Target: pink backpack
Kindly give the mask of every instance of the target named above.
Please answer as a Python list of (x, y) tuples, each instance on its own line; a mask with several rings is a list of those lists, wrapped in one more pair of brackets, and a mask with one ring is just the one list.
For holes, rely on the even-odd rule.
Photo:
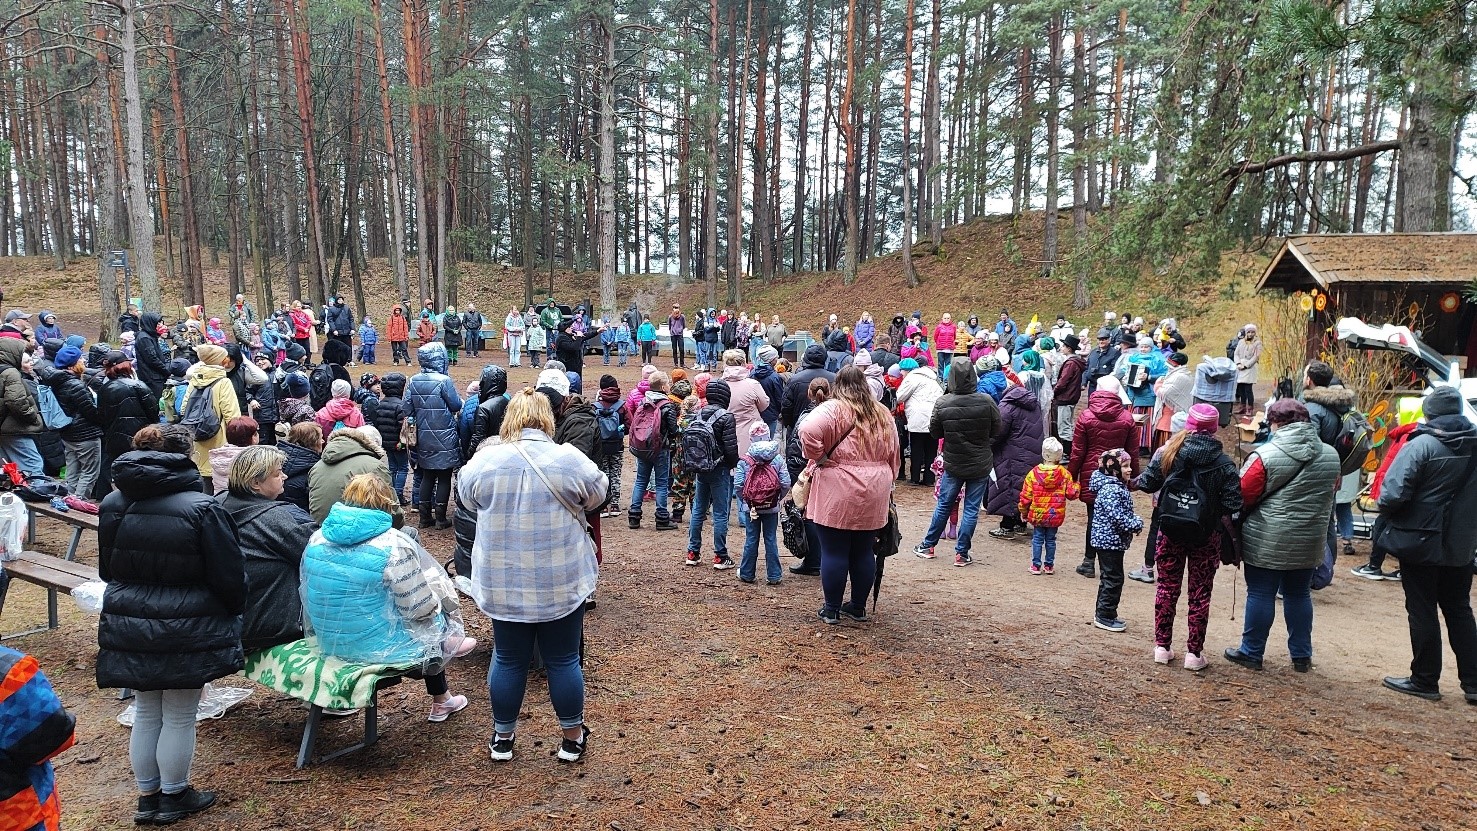
[(661, 417), (661, 406), (648, 400), (642, 400), (634, 410), (631, 422), (629, 447), (636, 456), (648, 459), (663, 449)]

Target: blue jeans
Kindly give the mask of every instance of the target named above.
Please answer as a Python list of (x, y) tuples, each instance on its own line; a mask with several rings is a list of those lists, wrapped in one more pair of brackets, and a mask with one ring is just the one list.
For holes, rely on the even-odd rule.
[(509, 336), (507, 345), (509, 366), (521, 366), (520, 351), (522, 347), (522, 340), (521, 336)]
[(386, 448), (387, 461), (392, 480), (392, 486), (398, 500), (404, 503), (404, 487), (409, 471), (408, 451)]
[(669, 454), (665, 451), (660, 451), (654, 454), (655, 458), (647, 459), (635, 454), (636, 466), (636, 478), (633, 487), (629, 511), (630, 518), (639, 519), (642, 513), (642, 500), (650, 484), (656, 495), (656, 516), (660, 522), (669, 519), (668, 506), (668, 497), (671, 480)]
[(1351, 540), (1353, 536), (1353, 520), (1352, 503), (1341, 502), (1335, 504), (1335, 516), (1338, 537), (1342, 540)]
[(1314, 613), (1310, 587), (1314, 568), (1283, 571), (1262, 568), (1245, 563), (1244, 568), (1247, 591), (1244, 626), (1240, 650), (1243, 654), (1259, 660), (1263, 658), (1271, 626), (1276, 616), (1275, 606), (1278, 590), (1282, 592), (1285, 621), (1288, 632), (1288, 645), (1290, 656), (1295, 659), (1312, 658), (1311, 633)]
[(526, 689), (528, 672), (536, 643), (546, 669), (550, 698), (561, 728), (573, 728), (583, 724), (584, 682), (580, 660), (584, 607), (582, 602), (564, 618), (540, 623), (519, 623), (493, 619), (494, 653), (489, 669), (488, 680), (495, 731), (505, 736), (515, 733)]
[(36, 446), (34, 439), (28, 435), (14, 435), (0, 438), (0, 454), (5, 460), (16, 463), (21, 472), (29, 476), (44, 474), (44, 462)]
[[(766, 578), (769, 583), (778, 583), (782, 576), (777, 539), (779, 515), (777, 512), (758, 513), (757, 519), (750, 519), (748, 523), (739, 570), (739, 578), (750, 582), (755, 579), (758, 551), (761, 532), (765, 549)], [(747, 507), (741, 504), (739, 509), (747, 514)]]
[(838, 529), (814, 523), (820, 546), (820, 566), (825, 610), (838, 614), (843, 598), (848, 578), (851, 584), (851, 603), (855, 608), (864, 609), (875, 578), (876, 568), (874, 547), (877, 531)]
[(603, 366), (609, 366), (611, 353), (616, 344), (607, 342), (602, 342), (602, 346)]
[[(1039, 567), (1043, 565), (1054, 566), (1054, 562), (1056, 550), (1056, 539), (1058, 528), (1054, 527), (1048, 528), (1034, 525), (1032, 539), (1032, 566)], [(1046, 555), (1043, 562), (1043, 547)]]
[(927, 532), (921, 545), (926, 548), (932, 548), (936, 546), (944, 530), (953, 505), (962, 487), (964, 497), (955, 552), (966, 554), (970, 551), (972, 538), (988, 482), (986, 478), (964, 480), (952, 475), (946, 469), (940, 480), (940, 494)]
[(713, 543), (715, 555), (721, 558), (728, 558), (726, 542), (731, 505), (732, 473), (721, 465), (712, 471), (697, 474), (694, 479), (694, 491), (688, 529), (688, 550), (701, 553), (704, 522), (710, 509), (713, 515)]

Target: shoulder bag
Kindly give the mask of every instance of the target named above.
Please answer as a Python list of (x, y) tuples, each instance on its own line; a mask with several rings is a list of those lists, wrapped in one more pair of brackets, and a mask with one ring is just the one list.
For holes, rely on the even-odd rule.
[(791, 490), (791, 499), (798, 508), (803, 512), (807, 503), (813, 472), (816, 468), (824, 465), (839, 446), (855, 428), (854, 421), (827, 450), (820, 459), (807, 465), (797, 478)]

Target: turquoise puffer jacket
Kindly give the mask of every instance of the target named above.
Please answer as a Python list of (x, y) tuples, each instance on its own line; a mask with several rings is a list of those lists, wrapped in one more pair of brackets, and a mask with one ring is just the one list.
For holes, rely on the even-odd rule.
[(426, 642), (425, 624), (408, 620), (395, 603), (386, 571), (398, 547), (415, 545), (392, 527), (392, 518), (386, 512), (337, 504), (333, 505), (320, 530), (313, 534), (303, 555), (301, 585), (305, 628), (317, 637), (322, 652), (355, 663), (412, 664), (433, 656), (433, 645)]

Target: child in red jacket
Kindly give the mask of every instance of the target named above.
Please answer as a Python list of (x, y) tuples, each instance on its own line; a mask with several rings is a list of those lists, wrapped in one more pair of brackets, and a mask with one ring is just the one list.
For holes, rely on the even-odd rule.
[(1033, 526), (1031, 575), (1053, 574), (1057, 531), (1064, 521), (1067, 502), (1079, 497), (1080, 487), (1061, 463), (1065, 449), (1057, 439), (1049, 437), (1042, 444), (1043, 462), (1032, 469), (1025, 478), (1018, 503), (1018, 511), (1021, 518)]

